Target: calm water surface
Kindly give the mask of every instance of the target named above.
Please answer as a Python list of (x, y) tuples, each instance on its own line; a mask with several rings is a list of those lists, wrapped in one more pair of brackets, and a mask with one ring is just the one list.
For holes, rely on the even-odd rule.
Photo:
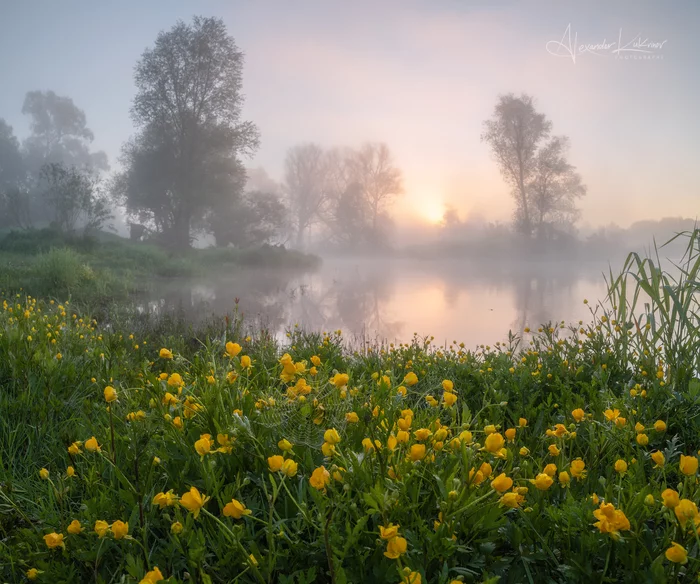
[(605, 298), (606, 287), (602, 272), (607, 272), (607, 263), (516, 264), (498, 266), (447, 261), (419, 261), (325, 260), (322, 266), (313, 272), (294, 272), (253, 269), (192, 281), (171, 281), (155, 289), (148, 303), (150, 310), (178, 308), (194, 320), (233, 311), (238, 298), (238, 309), (252, 326), (263, 324), (283, 338), (285, 330), (295, 324), (310, 330), (328, 331), (342, 329), (345, 336), (374, 340), (407, 341), (416, 333), (421, 336), (434, 335), (436, 343), (464, 342), (468, 347), (506, 340), (509, 331), (519, 333), (527, 326), (534, 328), (544, 323), (563, 320), (567, 322), (590, 319), (590, 308), (582, 303), (585, 297), (592, 302)]

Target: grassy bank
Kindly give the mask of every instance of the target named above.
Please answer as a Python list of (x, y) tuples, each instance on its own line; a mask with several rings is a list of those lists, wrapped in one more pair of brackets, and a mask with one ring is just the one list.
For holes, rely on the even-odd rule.
[[(429, 338), (357, 351), (347, 346), (340, 332), (325, 334), (291, 330), (283, 347), (266, 331), (247, 331), (234, 315), (213, 322), (190, 337), (168, 333), (168, 327), (134, 332), (115, 323), (109, 329), (68, 305), (19, 296), (6, 297), (0, 317), (0, 580), (14, 582), (30, 577), (42, 582), (287, 582), (402, 582), (440, 584), (460, 582), (695, 582), (700, 565), (698, 455), (700, 444), (700, 383), (698, 379), (697, 234), (692, 234), (685, 273), (675, 282), (654, 263), (631, 256), (628, 277), (612, 280), (610, 301), (593, 308), (590, 323), (545, 325), (528, 339), (467, 352), (462, 346), (434, 347)], [(648, 308), (635, 305), (641, 290), (649, 296)]]
[(130, 295), (145, 290), (154, 279), (161, 278), (203, 276), (211, 272), (241, 268), (310, 269), (318, 265), (318, 258), (298, 252), (269, 246), (248, 249), (215, 248), (190, 250), (180, 253), (171, 253), (155, 245), (137, 243), (103, 232), (97, 238), (69, 237), (49, 229), (0, 234), (0, 290), (11, 292), (21, 291), (36, 297), (71, 298), (75, 302), (94, 308), (125, 299)]

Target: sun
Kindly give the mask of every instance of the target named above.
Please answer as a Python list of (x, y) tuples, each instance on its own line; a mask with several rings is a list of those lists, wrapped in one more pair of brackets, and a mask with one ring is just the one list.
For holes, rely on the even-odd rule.
[(437, 205), (430, 204), (432, 205), (425, 205), (421, 210), (421, 215), (427, 222), (431, 224), (436, 225), (442, 221), (444, 213), (444, 208), (443, 204)]

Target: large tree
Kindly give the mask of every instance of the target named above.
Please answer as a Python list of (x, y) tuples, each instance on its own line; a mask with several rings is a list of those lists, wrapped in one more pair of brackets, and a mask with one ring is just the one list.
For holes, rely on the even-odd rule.
[(125, 170), (115, 181), (116, 191), (131, 214), (149, 218), (161, 229), (167, 243), (180, 249), (189, 247), (194, 228), (206, 227), (206, 218), (218, 208), (227, 208), (240, 197), (245, 179), (245, 170), (240, 160), (240, 155), (252, 153), (258, 147), (258, 130), (251, 122), (241, 122), (243, 57), (221, 19), (195, 17), (191, 23), (178, 22), (171, 30), (158, 35), (154, 47), (145, 51), (135, 69), (136, 96), (132, 108), (132, 116), (141, 132), (125, 146), (123, 160)]
[(108, 170), (107, 156), (103, 151), (92, 152), (89, 147), (94, 138), (92, 131), (88, 128), (85, 113), (75, 105), (71, 98), (57, 95), (52, 91), (31, 91), (26, 94), (22, 110), (23, 114), (30, 116), (31, 120), (30, 124), (31, 134), (23, 143), (26, 159), (30, 172), (37, 173), (46, 164), (55, 163), (97, 170)]
[(532, 97), (524, 94), (518, 97), (511, 93), (499, 97), (492, 118), (486, 121), (481, 139), (489, 144), (504, 179), (510, 186), (516, 202), (515, 221), (517, 230), (529, 237), (532, 233), (533, 222), (527, 188), (528, 184), (534, 179), (537, 169), (537, 153), (540, 146), (549, 136), (551, 129), (551, 122), (547, 120), (544, 114), (538, 113), (535, 109)]
[(21, 224), (22, 212), (25, 201), (24, 193), (26, 174), (26, 167), (20, 149), (19, 142), (15, 136), (12, 127), (0, 118), (0, 227)]

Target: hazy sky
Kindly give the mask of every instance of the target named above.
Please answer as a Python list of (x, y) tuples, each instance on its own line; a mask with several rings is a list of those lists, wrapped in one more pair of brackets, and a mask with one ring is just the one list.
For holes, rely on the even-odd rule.
[[(145, 48), (152, 45), (158, 32), (195, 14), (221, 16), (246, 56), (244, 75), (244, 117), (258, 124), (263, 142), (258, 153), (247, 165), (264, 167), (273, 178), (281, 181), (285, 151), (300, 141), (315, 141), (325, 146), (358, 145), (365, 140), (387, 141), (405, 175), (406, 194), (396, 207), (403, 221), (439, 218), (445, 203), (455, 203), (463, 217), (473, 213), (490, 220), (508, 220), (512, 207), (505, 184), (480, 137), (483, 120), (490, 116), (499, 93), (524, 91), (535, 96), (539, 108), (551, 119), (555, 133), (571, 137), (570, 161), (577, 166), (590, 192), (581, 205), (585, 223), (626, 225), (638, 219), (700, 214), (697, 168), (700, 149), (700, 2), (693, 0), (575, 1), (359, 0), (163, 0), (103, 2), (0, 0), (0, 113), (24, 138), (28, 125), (20, 110), (27, 90), (48, 89), (70, 97), (85, 111), (98, 148), (106, 151), (114, 168), (121, 144), (134, 132), (128, 112), (134, 93), (132, 68)], [(641, 39), (664, 44), (646, 59), (619, 58), (612, 52), (618, 45), (573, 57), (552, 55), (548, 50), (564, 52), (550, 41), (561, 42), (567, 26), (579, 44), (631, 42), (641, 33)]]

